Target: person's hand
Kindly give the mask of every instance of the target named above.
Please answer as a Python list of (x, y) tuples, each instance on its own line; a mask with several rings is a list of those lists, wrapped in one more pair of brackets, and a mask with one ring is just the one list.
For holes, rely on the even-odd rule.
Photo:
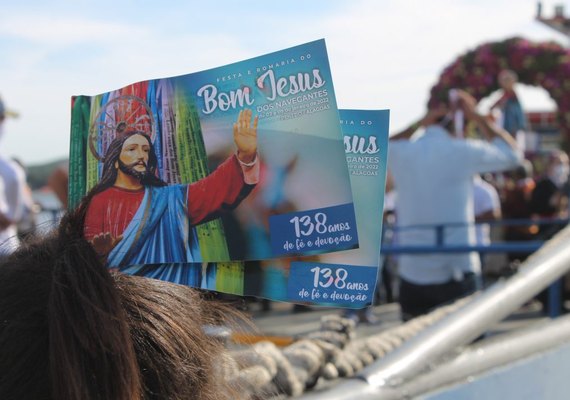
[(240, 161), (244, 163), (251, 163), (255, 159), (257, 151), (257, 132), (258, 118), (256, 115), (252, 123), (252, 111), (249, 109), (243, 109), (239, 114), (236, 122), (233, 126), (233, 131), (234, 141), (237, 147), (238, 151), (237, 155)]
[(441, 104), (436, 108), (430, 109), (423, 118), (419, 125), (426, 126), (432, 125), (437, 123), (447, 114), (449, 110), (445, 104)]
[(109, 232), (105, 232), (95, 236), (89, 241), (97, 254), (102, 257), (106, 257), (111, 251), (123, 238), (123, 236), (113, 237)]
[(465, 114), (468, 119), (473, 119), (479, 115), (476, 110), (477, 102), (475, 98), (471, 95), (465, 91), (458, 89), (457, 94), (459, 101), (459, 107), (463, 110)]

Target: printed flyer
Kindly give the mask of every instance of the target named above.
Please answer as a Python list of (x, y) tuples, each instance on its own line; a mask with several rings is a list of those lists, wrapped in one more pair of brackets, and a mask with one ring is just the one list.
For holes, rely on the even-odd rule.
[[(72, 100), (69, 207), (81, 207), (85, 217), (85, 236), (110, 267), (129, 273), (156, 277), (182, 283), (212, 280), (225, 267), (228, 276), (234, 276), (227, 291), (240, 292), (243, 264), (231, 261), (258, 260), (320, 254), (358, 248), (358, 235), (349, 177), (329, 64), (324, 39), (214, 69), (176, 77), (139, 82), (117, 90), (93, 96), (75, 96)], [(208, 263), (216, 262), (215, 274), (207, 272)]]
[(386, 173), (389, 126), (389, 111), (339, 110), (346, 154), (355, 205), (359, 240), (359, 249), (306, 257), (287, 258), (245, 263), (244, 294), (258, 296), (273, 300), (320, 305), (332, 305), (359, 308), (372, 304), (380, 264), (380, 250)]

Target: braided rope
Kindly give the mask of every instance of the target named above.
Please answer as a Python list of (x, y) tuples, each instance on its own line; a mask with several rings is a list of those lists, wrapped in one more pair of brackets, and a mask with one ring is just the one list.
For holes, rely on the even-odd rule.
[(416, 318), (398, 326), (364, 338), (355, 339), (355, 322), (337, 315), (324, 316), (321, 320), (320, 331), (311, 332), (287, 347), (280, 349), (271, 342), (259, 342), (244, 350), (233, 351), (228, 354), (228, 360), (224, 360), (225, 365), (223, 375), (242, 395), (241, 399), (266, 399), (273, 396), (295, 397), (314, 387), (320, 379), (331, 380), (352, 376), (367, 366), (399, 347), (407, 340), (461, 307), (472, 298), (466, 297), (446, 306), (439, 308), (428, 314)]

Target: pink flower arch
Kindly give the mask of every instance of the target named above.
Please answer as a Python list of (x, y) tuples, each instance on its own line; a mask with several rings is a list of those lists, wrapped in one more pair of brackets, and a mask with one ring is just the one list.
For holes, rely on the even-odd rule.
[(516, 37), (499, 42), (486, 43), (460, 56), (452, 63), (444, 69), (437, 82), (432, 88), (427, 106), (431, 107), (447, 98), (449, 90), (453, 88), (461, 88), (469, 92), (478, 100), (482, 99), (500, 88), (497, 79), (500, 70), (511, 69), (517, 73), (520, 83), (544, 88), (556, 103), (558, 107), (558, 120), (564, 143), (564, 147), (568, 149), (570, 142), (570, 51), (555, 42), (532, 42), (528, 40)]

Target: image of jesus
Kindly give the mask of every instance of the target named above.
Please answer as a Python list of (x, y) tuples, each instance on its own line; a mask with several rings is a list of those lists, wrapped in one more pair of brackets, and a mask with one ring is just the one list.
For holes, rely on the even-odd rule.
[(198, 262), (202, 261), (199, 245), (194, 226), (216, 218), (221, 212), (235, 208), (252, 190), (259, 179), (259, 163), (257, 153), (257, 116), (252, 120), (252, 110), (246, 109), (240, 112), (233, 126), (233, 137), (238, 152), (228, 158), (209, 175), (191, 184), (168, 185), (156, 176), (157, 158), (151, 138), (144, 132), (132, 131), (119, 135), (109, 146), (105, 154), (101, 179), (83, 200), (83, 204), (86, 209), (84, 229), (85, 238), (91, 243), (98, 254), (106, 258), (109, 267), (118, 268), (130, 265)]

